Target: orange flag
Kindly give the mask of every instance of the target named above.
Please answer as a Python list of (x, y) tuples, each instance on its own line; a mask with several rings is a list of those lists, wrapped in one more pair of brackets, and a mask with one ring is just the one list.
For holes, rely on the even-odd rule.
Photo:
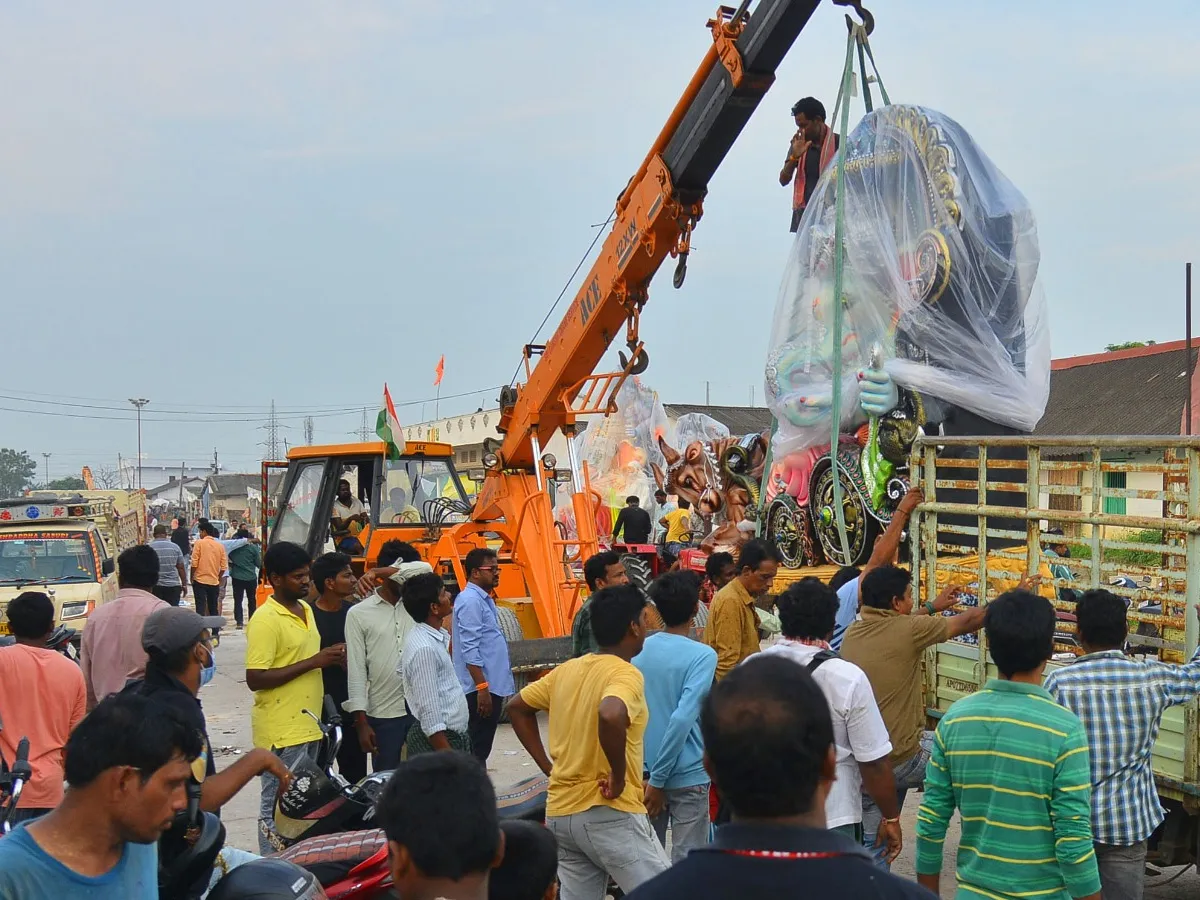
[(442, 355), (437, 364), (435, 370), (435, 375), (434, 386), (439, 386), (442, 381), (444, 375), (445, 361), (444, 355)]

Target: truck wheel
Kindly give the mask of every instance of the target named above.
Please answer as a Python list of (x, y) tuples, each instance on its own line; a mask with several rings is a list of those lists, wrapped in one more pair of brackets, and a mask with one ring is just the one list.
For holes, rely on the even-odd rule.
[(524, 640), (523, 629), (515, 612), (507, 607), (497, 606), (496, 611), (499, 626), (507, 642), (512, 643)]
[[(515, 643), (525, 640), (522, 626), (514, 611), (502, 606), (497, 606), (496, 612), (499, 626), (509, 644)], [(514, 673), (515, 690), (519, 692), (530, 681), (528, 673)], [(506, 724), (509, 720), (507, 714), (507, 701), (501, 713), (500, 721)]]
[(637, 586), (642, 593), (648, 598), (648, 589), (653, 579), (649, 562), (640, 556), (632, 553), (623, 555), (621, 559), (629, 579), (630, 584)]

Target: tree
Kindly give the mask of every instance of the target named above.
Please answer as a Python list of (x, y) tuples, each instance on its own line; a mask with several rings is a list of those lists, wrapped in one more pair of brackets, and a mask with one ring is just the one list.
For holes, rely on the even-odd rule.
[(14, 497), (22, 495), (26, 489), (30, 487), (37, 468), (36, 464), (26, 451), (19, 451), (7, 448), (0, 448), (0, 497)]
[(49, 490), (82, 490), (86, 488), (86, 484), (82, 478), (75, 476), (67, 476), (49, 482), (42, 486), (42, 489)]
[(1152, 340), (1148, 341), (1131, 341), (1120, 343), (1109, 344), (1105, 346), (1105, 350), (1109, 352), (1150, 346), (1154, 346), (1156, 342)]
[(119, 476), (115, 468), (108, 466), (98, 466), (93, 471), (93, 475), (94, 481), (98, 489), (107, 490), (117, 489), (120, 483)]

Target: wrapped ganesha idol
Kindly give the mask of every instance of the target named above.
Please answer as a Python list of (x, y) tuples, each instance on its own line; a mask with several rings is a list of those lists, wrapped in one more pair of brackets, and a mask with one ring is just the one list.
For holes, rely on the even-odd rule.
[(841, 432), (848, 435), (870, 420), (884, 455), (900, 463), (918, 427), (930, 433), (957, 420), (956, 433), (1031, 431), (1044, 412), (1049, 390), (1049, 340), (1044, 298), (1036, 284), (1039, 256), (1035, 220), (1025, 199), (958, 124), (940, 113), (913, 106), (888, 106), (867, 115), (847, 140), (844, 182), (842, 296), (834, 297), (837, 161), (826, 170), (806, 210), (787, 267), (776, 308), (766, 372), (767, 399), (778, 423), (773, 452), (778, 461), (831, 443), (835, 315), (841, 305)]

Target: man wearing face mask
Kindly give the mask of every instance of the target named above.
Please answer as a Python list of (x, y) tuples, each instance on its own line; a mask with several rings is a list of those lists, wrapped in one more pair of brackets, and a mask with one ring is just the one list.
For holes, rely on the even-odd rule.
[(189, 726), (201, 734), (206, 776), (202, 786), (201, 809), (218, 814), (221, 807), (258, 775), (269, 771), (285, 785), (291, 776), (281, 759), (266, 749), (255, 747), (222, 772), (217, 773), (206, 729), (206, 722), (198, 696), (200, 688), (212, 681), (216, 668), (211, 634), (225, 624), (224, 617), (204, 617), (187, 608), (165, 607), (148, 616), (142, 630), (142, 645), (148, 656), (144, 680), (129, 683), (121, 693), (135, 693), (170, 706), (180, 714)]

